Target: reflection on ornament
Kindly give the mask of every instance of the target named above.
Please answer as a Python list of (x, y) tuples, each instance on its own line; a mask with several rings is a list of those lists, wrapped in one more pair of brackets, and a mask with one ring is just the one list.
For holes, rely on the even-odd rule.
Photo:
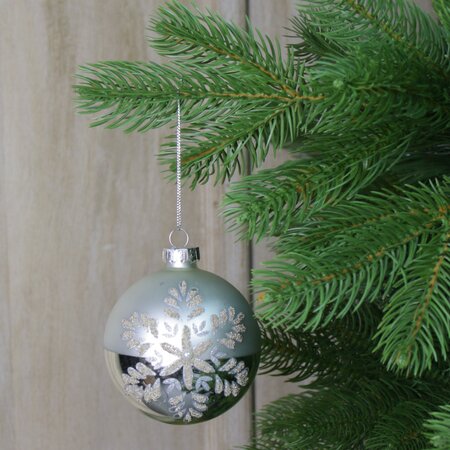
[(105, 332), (105, 346), (108, 369), (116, 385), (134, 405), (149, 416), (168, 423), (196, 423), (214, 418), (232, 407), (245, 393), (256, 375), (260, 352), (260, 338), (259, 329), (248, 303), (234, 287), (220, 277), (197, 268), (196, 262), (199, 258), (198, 249), (166, 249), (164, 254), (167, 265), (166, 269), (142, 280), (131, 287), (116, 304), (108, 320)]

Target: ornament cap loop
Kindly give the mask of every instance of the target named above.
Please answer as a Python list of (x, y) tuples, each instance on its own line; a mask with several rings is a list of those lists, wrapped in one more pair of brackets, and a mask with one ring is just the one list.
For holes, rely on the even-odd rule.
[(176, 227), (178, 228), (172, 230), (169, 235), (169, 242), (173, 249), (174, 248), (177, 246), (173, 243), (172, 239), (175, 232), (179, 232), (184, 233), (185, 237), (185, 241), (182, 247), (185, 249), (189, 242), (189, 236), (187, 232), (184, 228), (180, 227)]
[(167, 265), (169, 267), (181, 268), (188, 267), (197, 262), (200, 258), (200, 252), (198, 247), (186, 248), (165, 248), (162, 253), (163, 260)]

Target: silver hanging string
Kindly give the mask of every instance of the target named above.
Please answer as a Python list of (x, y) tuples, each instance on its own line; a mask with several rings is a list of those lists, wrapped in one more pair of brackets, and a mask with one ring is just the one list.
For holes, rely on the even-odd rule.
[(176, 137), (176, 229), (181, 231), (182, 227), (182, 210), (181, 187), (181, 121), (180, 100), (178, 96), (177, 103), (177, 114)]
[(172, 247), (175, 247), (172, 238), (175, 231), (179, 232), (183, 232), (185, 235), (185, 242), (183, 247), (186, 247), (189, 241), (189, 236), (187, 232), (182, 228), (182, 207), (181, 184), (181, 114), (180, 99), (178, 94), (177, 103), (177, 113), (176, 136), (176, 228), (170, 232), (169, 237), (169, 241)]

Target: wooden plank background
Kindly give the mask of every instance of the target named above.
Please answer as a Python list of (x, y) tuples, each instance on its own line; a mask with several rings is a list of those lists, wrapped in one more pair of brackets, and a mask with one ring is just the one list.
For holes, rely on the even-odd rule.
[[(99, 450), (176, 449), (221, 450), (244, 444), (252, 434), (252, 410), (294, 389), (277, 378), (260, 377), (254, 389), (234, 408), (219, 418), (204, 424), (187, 427), (173, 427), (149, 420), (127, 404), (109, 381), (103, 358), (102, 339), (104, 323), (114, 302), (131, 283), (160, 267), (160, 248), (174, 222), (174, 189), (163, 180), (155, 159), (167, 129), (143, 134), (124, 135), (121, 131), (88, 128), (88, 119), (75, 115), (71, 87), (78, 64), (107, 59), (160, 60), (148, 47), (145, 38), (147, 21), (163, 0), (0, 0), (0, 362), (0, 437), (2, 450)], [(235, 242), (235, 236), (226, 233), (217, 209), (226, 187), (207, 185), (185, 195), (186, 226), (202, 252), (202, 267), (226, 278), (247, 295), (251, 260), (257, 262), (269, 256), (265, 249)], [(203, 0), (198, 2), (243, 25), (246, 12), (256, 26), (269, 35), (283, 37), (296, 0)]]

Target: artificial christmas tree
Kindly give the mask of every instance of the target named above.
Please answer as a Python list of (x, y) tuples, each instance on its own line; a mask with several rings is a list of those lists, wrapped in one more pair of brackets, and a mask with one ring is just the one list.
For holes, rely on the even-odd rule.
[[(256, 308), (264, 334), (262, 360), (265, 370), (290, 375), (293, 382), (310, 379), (307, 393), (278, 400), (259, 414), (257, 436), (250, 449), (450, 449), (450, 373), (448, 360), (450, 335), (449, 179), (450, 157), (450, 5), (443, 0), (434, 1), (438, 23), (409, 1), (310, 0), (292, 21), (294, 37), (284, 59), (278, 44), (261, 35), (249, 25), (246, 32), (212, 13), (192, 12), (177, 2), (167, 4), (151, 22), (158, 36), (150, 41), (154, 49), (172, 60), (165, 65), (110, 61), (83, 66), (77, 91), (81, 113), (102, 113), (92, 124), (123, 128), (127, 131), (146, 131), (172, 121), (179, 97), (185, 123), (182, 171), (193, 187), (214, 177), (220, 183), (237, 171), (252, 173), (233, 185), (225, 200), (227, 220), (245, 239), (274, 237), (276, 257), (255, 274)], [(287, 147), (293, 159), (275, 168), (256, 171), (269, 153)], [(174, 168), (173, 147), (170, 142), (160, 157)]]

